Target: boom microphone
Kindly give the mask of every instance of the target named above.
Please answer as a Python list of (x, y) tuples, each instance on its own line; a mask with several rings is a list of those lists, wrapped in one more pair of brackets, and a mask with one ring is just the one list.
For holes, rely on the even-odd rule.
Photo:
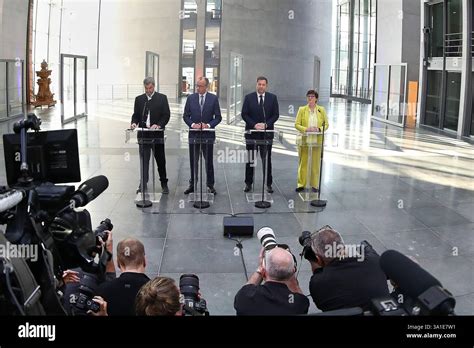
[(433, 276), (416, 263), (404, 255), (397, 251), (393, 250), (388, 250), (380, 256), (380, 265), (385, 274), (407, 295), (412, 298), (419, 301), (429, 312), (429, 314), (452, 314), (455, 303), (455, 300), (447, 290), (443, 289), (441, 283)]
[(100, 175), (87, 180), (79, 186), (78, 190), (74, 193), (70, 200), (74, 202), (74, 208), (83, 207), (96, 198), (103, 192), (108, 188), (109, 183), (107, 177)]

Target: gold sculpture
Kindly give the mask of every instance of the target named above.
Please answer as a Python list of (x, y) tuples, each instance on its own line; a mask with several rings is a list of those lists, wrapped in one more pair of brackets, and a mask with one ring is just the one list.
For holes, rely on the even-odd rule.
[(35, 107), (47, 105), (48, 107), (53, 106), (57, 103), (53, 98), (54, 94), (50, 90), (51, 79), (49, 77), (52, 71), (48, 69), (48, 64), (44, 59), (41, 65), (41, 71), (36, 71), (36, 75), (40, 78), (36, 81), (39, 87), (38, 93), (35, 97), (35, 99), (32, 103)]

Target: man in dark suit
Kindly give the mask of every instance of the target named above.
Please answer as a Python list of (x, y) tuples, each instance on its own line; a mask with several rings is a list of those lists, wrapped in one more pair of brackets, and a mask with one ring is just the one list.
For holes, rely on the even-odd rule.
[[(151, 76), (144, 79), (145, 94), (135, 97), (134, 112), (131, 121), (131, 129), (139, 128), (160, 129), (164, 130), (170, 118), (170, 111), (168, 101), (166, 95), (155, 92), (155, 81)], [(164, 143), (147, 144), (139, 145), (139, 153), (144, 165), (139, 168), (143, 172), (140, 178), (140, 183), (137, 192), (142, 192), (142, 189), (146, 191), (149, 177), (149, 164), (152, 147), (154, 147), (154, 155), (158, 168), (159, 175), (163, 193), (168, 195), (169, 191), (167, 184), (168, 181), (166, 171), (165, 147)], [(158, 134), (159, 137), (164, 137), (163, 131)], [(144, 132), (139, 132), (138, 137)]]
[(195, 174), (194, 169), (198, 167), (199, 159), (201, 155), (199, 152), (199, 146), (200, 136), (206, 143), (201, 143), (201, 153), (205, 160), (207, 184), (210, 193), (217, 194), (214, 185), (213, 148), (213, 142), (215, 139), (215, 132), (205, 130), (207, 129), (213, 129), (221, 122), (222, 118), (218, 98), (214, 95), (208, 92), (209, 80), (204, 77), (200, 77), (197, 83), (197, 92), (188, 97), (185, 106), (183, 117), (184, 121), (191, 129), (202, 130), (202, 132), (198, 131), (189, 131), (189, 145), (190, 159), (191, 177), (188, 189), (183, 193), (188, 194), (194, 192), (194, 186), (195, 180), (198, 175), (197, 170)]
[[(266, 91), (268, 86), (268, 79), (262, 76), (257, 78), (256, 92), (246, 95), (244, 101), (241, 112), (242, 118), (245, 122), (245, 127), (246, 131), (253, 130), (274, 130), (274, 123), (279, 119), (279, 107), (277, 97), (273, 94)], [(249, 160), (246, 165), (245, 178), (245, 185), (244, 192), (248, 192), (252, 189), (254, 170), (254, 161), (256, 160), (254, 155), (258, 150), (262, 159), (267, 153), (267, 192), (273, 193), (272, 184), (272, 171), (271, 152), (272, 146), (271, 142), (266, 147), (262, 144), (253, 144), (250, 142), (261, 140), (263, 143), (264, 134), (246, 134), (247, 143), (246, 147), (249, 155)], [(266, 135), (266, 139), (273, 139), (273, 132)]]

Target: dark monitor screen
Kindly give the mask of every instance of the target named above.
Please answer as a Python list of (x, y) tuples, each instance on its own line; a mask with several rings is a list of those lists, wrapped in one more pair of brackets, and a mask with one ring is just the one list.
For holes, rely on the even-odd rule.
[[(81, 181), (77, 131), (76, 129), (62, 130), (27, 133), (27, 160), (29, 175), (36, 181), (46, 181), (54, 183), (69, 183)], [(20, 176), (20, 166), (21, 162), (20, 153), (20, 134), (4, 134), (3, 138), (5, 163), (8, 185), (16, 184)]]

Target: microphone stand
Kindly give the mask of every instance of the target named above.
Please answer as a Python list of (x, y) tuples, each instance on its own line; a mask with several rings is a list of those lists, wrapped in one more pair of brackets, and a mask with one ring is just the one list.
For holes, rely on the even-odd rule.
[[(141, 117), (141, 144), (142, 152), (140, 157), (141, 159), (141, 184), (142, 200), (137, 202), (136, 206), (140, 208), (144, 208), (151, 207), (153, 203), (149, 200), (145, 200), (145, 191), (144, 187), (145, 187), (144, 179), (145, 173), (144, 174), (145, 164), (145, 147), (144, 140), (145, 116), (145, 112), (147, 107), (148, 101), (149, 100), (146, 100), (144, 106)], [(139, 145), (140, 143), (140, 138), (138, 138), (139, 140)]]
[[(202, 160), (201, 157), (202, 145), (202, 141), (203, 127), (202, 129), (203, 119), (203, 115), (204, 102), (202, 106), (200, 105), (201, 109), (200, 120), (200, 126), (199, 137), (200, 135), (199, 143), (199, 147), (198, 158), (197, 156), (199, 163), (200, 191), (200, 199), (199, 201), (195, 201), (193, 205), (196, 208), (201, 209), (205, 209), (210, 207), (210, 203), (207, 201), (203, 201), (203, 184), (202, 167), (202, 163), (204, 159), (204, 154)], [(195, 172), (195, 174), (195, 181), (197, 178), (196, 179), (197, 176)], [(195, 155), (195, 159), (196, 161), (196, 157)], [(208, 158), (206, 161), (209, 160)], [(194, 167), (194, 162), (193, 165)]]
[(263, 171), (262, 188), (262, 194), (261, 201), (259, 201), (255, 202), (255, 208), (266, 209), (270, 207), (271, 207), (271, 203), (267, 201), (266, 202), (264, 198), (265, 188), (266, 170), (267, 154), (267, 150), (268, 146), (266, 136), (266, 131), (267, 127), (266, 122), (266, 114), (264, 106), (264, 101), (262, 104), (262, 108), (264, 120), (263, 147), (262, 166)]
[[(324, 145), (325, 131), (325, 123), (323, 120), (322, 129), (322, 140), (321, 151), (320, 166), (319, 177), (318, 194), (318, 198), (315, 200), (311, 201), (311, 206), (318, 207), (324, 207), (328, 204), (326, 200), (321, 200), (320, 197), (321, 193), (321, 189), (322, 183), (321, 185), (323, 166)], [(311, 165), (312, 167), (312, 162)]]

